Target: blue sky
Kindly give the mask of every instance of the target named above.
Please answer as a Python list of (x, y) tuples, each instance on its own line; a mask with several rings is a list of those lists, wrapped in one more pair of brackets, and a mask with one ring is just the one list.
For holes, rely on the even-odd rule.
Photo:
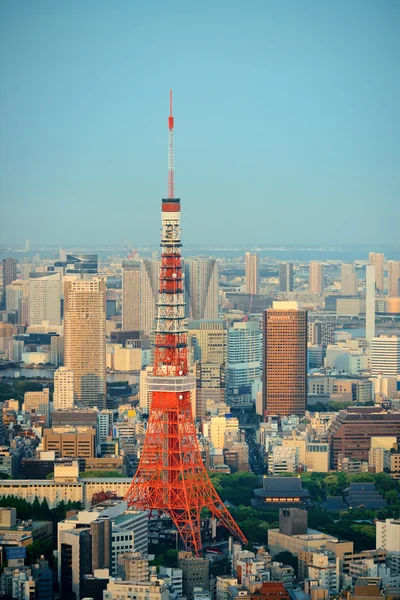
[(160, 199), (167, 191), (167, 125), (169, 88), (174, 90), (176, 192), (182, 199), (184, 242), (188, 244), (253, 244), (395, 243), (399, 240), (400, 140), (400, 3), (396, 0), (206, 0), (202, 1), (72, 0), (65, 2), (50, 0), (3, 0), (0, 4), (0, 244), (23, 243), (26, 238), (37, 244), (107, 244), (129, 239), (133, 245), (158, 243), (160, 224)]

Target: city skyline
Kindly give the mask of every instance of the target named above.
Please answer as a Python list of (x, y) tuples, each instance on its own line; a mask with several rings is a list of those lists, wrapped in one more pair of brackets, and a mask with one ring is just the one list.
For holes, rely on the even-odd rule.
[[(398, 89), (396, 73), (400, 45), (396, 35), (400, 9), (396, 2), (321, 5), (309, 0), (304, 11), (293, 2), (284, 7), (256, 1), (248, 11), (238, 4), (219, 3), (210, 21), (208, 6), (201, 10), (175, 2), (170, 9), (159, 3), (157, 13), (143, 6), (137, 13), (130, 3), (122, 3), (117, 11), (103, 3), (72, 4), (55, 8), (46, 0), (21, 12), (9, 2), (1, 6), (1, 47), (4, 55), (3, 78), (6, 91), (1, 102), (0, 192), (5, 208), (5, 222), (17, 219), (22, 243), (36, 227), (43, 243), (54, 244), (67, 240), (67, 244), (115, 242), (128, 237), (136, 244), (157, 241), (157, 200), (167, 188), (164, 129), (166, 89), (173, 88), (179, 123), (176, 134), (179, 141), (177, 195), (185, 198), (188, 207), (183, 226), (190, 243), (289, 243), (341, 243), (349, 238), (342, 216), (358, 225), (352, 232), (354, 244), (370, 237), (377, 244), (396, 241), (396, 221), (385, 216), (397, 213), (398, 179)], [(0, 227), (0, 236), (4, 244), (15, 242), (13, 229)], [(245, 220), (237, 209), (246, 197), (251, 198), (251, 211)], [(169, 27), (176, 29), (164, 59), (165, 35)], [(114, 227), (106, 214), (113, 206), (118, 209)], [(274, 226), (264, 227), (272, 213)], [(298, 226), (306, 218), (308, 228)]]

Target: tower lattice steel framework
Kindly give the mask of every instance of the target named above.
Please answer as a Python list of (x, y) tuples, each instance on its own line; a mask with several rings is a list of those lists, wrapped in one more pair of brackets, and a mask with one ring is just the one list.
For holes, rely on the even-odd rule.
[(168, 198), (162, 200), (162, 219), (161, 262), (157, 316), (155, 332), (155, 346), (153, 375), (148, 377), (148, 389), (153, 393), (147, 431), (139, 466), (126, 496), (128, 506), (161, 514), (166, 514), (171, 518), (181, 537), (186, 549), (191, 550), (198, 556), (201, 552), (201, 512), (206, 509), (245, 544), (246, 539), (219, 497), (210, 480), (200, 455), (189, 393), (196, 387), (195, 377), (189, 375), (188, 364), (187, 333), (185, 327), (185, 309), (180, 246), (180, 199), (174, 197), (174, 164), (173, 141), (174, 119), (172, 115), (172, 92), (170, 92), (169, 140), (168, 157)]

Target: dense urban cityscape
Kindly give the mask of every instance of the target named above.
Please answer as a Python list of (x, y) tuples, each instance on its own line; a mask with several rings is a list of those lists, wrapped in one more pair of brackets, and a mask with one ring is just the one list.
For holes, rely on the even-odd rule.
[[(315, 211), (302, 199), (299, 213), (281, 196), (272, 202), (275, 215), (250, 205), (258, 187), (251, 183), (240, 205), (222, 181), (223, 196), (212, 204), (190, 203), (175, 180), (175, 146), (178, 151), (180, 112), (165, 91), (165, 129), (145, 139), (140, 128), (134, 143), (141, 146), (132, 180), (151, 163), (151, 173), (159, 168), (147, 156), (165, 139), (165, 196), (159, 199), (134, 193), (129, 215), (115, 193), (104, 206), (81, 199), (82, 213), (60, 204), (51, 234), (66, 241), (53, 245), (49, 233), (50, 205), (34, 200), (40, 184), (24, 200), (31, 227), (12, 210), (13, 194), (36, 161), (35, 151), (15, 178), (16, 155), (25, 154), (18, 134), (0, 147), (0, 193), (4, 206), (0, 247), (0, 600), (400, 600), (400, 244), (391, 234), (400, 210), (385, 213), (385, 234), (363, 235), (365, 213), (381, 227), (384, 209), (367, 198), (358, 223), (343, 211), (340, 234), (335, 220), (340, 211), (325, 198), (318, 199), (319, 233), (314, 228)], [(0, 8), (0, 52), (8, 66), (16, 61), (2, 49), (14, 48), (20, 32), (35, 30), (37, 49), (41, 33), (55, 32), (49, 48), (57, 47), (57, 20), (66, 8), (40, 0), (37, 8), (10, 8)], [(80, 15), (92, 25), (76, 43), (85, 53), (101, 28), (102, 20), (117, 17), (118, 29), (106, 28), (116, 46), (125, 15), (147, 15), (148, 26), (160, 16), (124, 3), (105, 9), (72, 2), (73, 31), (79, 32)], [(400, 16), (394, 2), (383, 0), (381, 7), (370, 4), (365, 12), (382, 38), (394, 36), (388, 15)], [(46, 175), (40, 194), (50, 194), (53, 171), (68, 172), (67, 151), (60, 163), (44, 160)], [(288, 15), (269, 1), (249, 3), (268, 23)], [(315, 10), (320, 28), (330, 3), (323, 9), (311, 0), (305, 3), (306, 31), (314, 29), (307, 15)], [(97, 219), (109, 222), (111, 242), (93, 243)], [(227, 27), (240, 28), (248, 12), (228, 9)], [(218, 217), (218, 205), (243, 223), (243, 232)], [(70, 217), (85, 228), (85, 243), (75, 244)], [(338, 16), (339, 35), (334, 44), (338, 57), (342, 36), (344, 5), (330, 13)], [(317, 144), (309, 189), (325, 159)], [(238, 149), (247, 134), (237, 132), (236, 151), (251, 162), (251, 146)], [(146, 215), (158, 213), (161, 202), (160, 241)], [(13, 103), (18, 95), (7, 74), (6, 97)], [(207, 239), (208, 223), (221, 233), (219, 244)], [(310, 232), (308, 244), (295, 243), (294, 231)], [(79, 54), (72, 58), (65, 51), (62, 79)], [(120, 104), (100, 119), (116, 123)], [(143, 123), (160, 117), (150, 102)], [(0, 99), (0, 121), (7, 121), (7, 101)], [(27, 103), (27, 122), (34, 122), (35, 102)], [(339, 241), (318, 243), (325, 229)], [(265, 219), (264, 241), (252, 234)], [(188, 12), (181, 22), (202, 29)], [(198, 186), (190, 173), (181, 188)], [(97, 109), (88, 101), (83, 120)], [(214, 182), (202, 164), (202, 179)], [(276, 215), (289, 221), (281, 231)], [(287, 160), (271, 136), (283, 165)], [(65, 105), (56, 119), (61, 122), (68, 111)], [(27, 48), (27, 67), (23, 89), (30, 77)], [(390, 118), (378, 103), (380, 119)], [(203, 63), (215, 67), (212, 53)], [(380, 150), (395, 161), (384, 143)], [(89, 191), (94, 182), (82, 174)], [(71, 85), (66, 75), (60, 90)], [(181, 154), (196, 151), (187, 144)], [(252, 44), (251, 28), (244, 39)], [(188, 57), (199, 56), (189, 46)], [(325, 45), (315, 37), (317, 50)], [(83, 133), (77, 143), (88, 143)]]

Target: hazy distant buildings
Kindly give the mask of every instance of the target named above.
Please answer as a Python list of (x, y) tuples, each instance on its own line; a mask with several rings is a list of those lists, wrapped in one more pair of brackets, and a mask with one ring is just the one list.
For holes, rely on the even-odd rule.
[(369, 264), (375, 266), (375, 274), (376, 290), (380, 291), (384, 290), (384, 253), (379, 253), (369, 252)]
[(375, 292), (376, 280), (375, 265), (367, 265), (366, 270), (366, 338), (368, 346), (370, 346), (372, 338), (375, 336)]
[(267, 309), (264, 314), (264, 352), (263, 363), (264, 385), (264, 408), (269, 414), (288, 415), (294, 414), (303, 415), (306, 409), (307, 391), (307, 311), (299, 309), (296, 302), (274, 302), (272, 309)]
[(400, 261), (396, 261), (390, 260), (388, 263), (388, 297), (400, 297)]
[(53, 410), (57, 411), (58, 410), (72, 409), (74, 405), (74, 375), (72, 370), (65, 367), (61, 367), (55, 371), (54, 376)]
[(4, 258), (3, 261), (3, 285), (2, 289), (3, 293), (3, 305), (5, 305), (6, 295), (6, 287), (10, 284), (17, 279), (17, 263), (16, 259), (12, 258)]
[(281, 263), (279, 266), (279, 290), (282, 292), (293, 292), (293, 263)]
[(140, 289), (141, 263), (137, 261), (124, 261), (122, 264), (122, 331), (140, 331)]
[(184, 264), (185, 278), (186, 314), (188, 318), (199, 319), (217, 319), (219, 310), (219, 268), (217, 260), (213, 259), (199, 259), (187, 259)]
[(75, 401), (85, 406), (97, 406), (104, 409), (106, 405), (106, 336), (105, 329), (106, 319), (105, 308), (106, 286), (104, 279), (95, 277), (87, 280), (81, 279), (65, 281), (64, 292), (64, 365), (74, 373), (74, 393)]
[(156, 313), (156, 304), (158, 300), (159, 283), (159, 279), (161, 262), (158, 260), (145, 259), (141, 261), (140, 276), (140, 329), (145, 336), (150, 336), (154, 328), (154, 324)]
[(86, 276), (92, 276), (98, 273), (98, 254), (65, 254), (65, 251), (60, 250), (60, 259), (61, 257), (61, 251), (65, 256), (65, 260), (61, 260), (55, 263), (55, 268), (59, 267), (63, 269), (63, 274), (77, 275), (83, 278)]
[(11, 284), (6, 286), (6, 311), (14, 311), (18, 313), (18, 324), (25, 325), (29, 325), (29, 282), (25, 280), (14, 280)]
[(61, 320), (61, 302), (60, 273), (36, 272), (30, 274), (29, 285), (29, 321), (30, 325), (41, 325), (43, 321), (47, 321), (51, 325), (56, 326), (60, 326)]
[(354, 263), (342, 263), (341, 268), (341, 295), (348, 296), (357, 296), (358, 292), (358, 278), (355, 269)]
[(313, 293), (322, 293), (324, 290), (324, 267), (320, 262), (316, 261), (311, 261), (309, 267), (309, 291)]
[(246, 289), (246, 293), (252, 295), (259, 295), (259, 256), (257, 253), (253, 253), (247, 252), (245, 258), (245, 271)]

